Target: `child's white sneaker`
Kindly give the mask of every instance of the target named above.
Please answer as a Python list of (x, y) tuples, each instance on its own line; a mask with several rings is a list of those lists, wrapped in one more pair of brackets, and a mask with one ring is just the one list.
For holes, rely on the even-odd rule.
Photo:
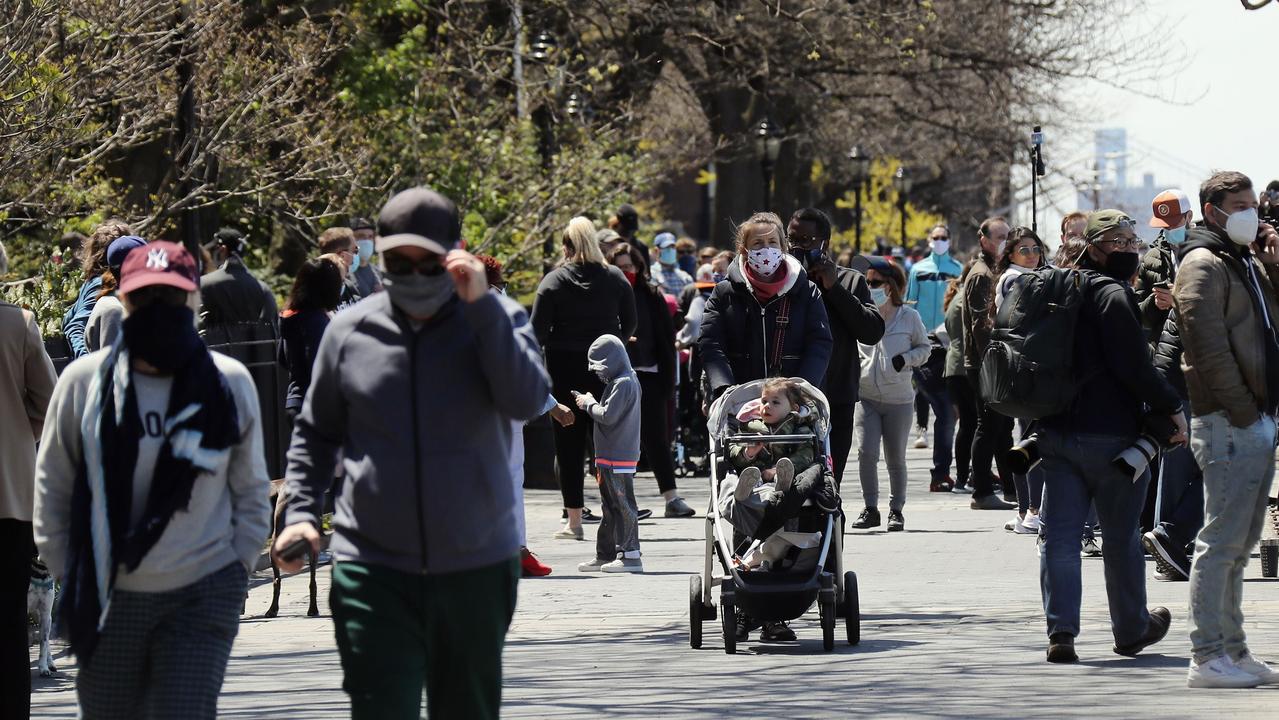
[(759, 468), (752, 466), (746, 468), (740, 472), (737, 485), (734, 492), (734, 497), (737, 502), (745, 502), (750, 496), (753, 490), (762, 480), (762, 474)]
[(1189, 669), (1187, 679), (1187, 686), (1191, 688), (1251, 688), (1262, 684), (1262, 680), (1256, 676), (1240, 668), (1229, 657), (1221, 656), (1203, 663), (1195, 663), (1192, 659)]
[(780, 494), (784, 493), (792, 486), (795, 475), (795, 468), (792, 461), (788, 458), (781, 458), (776, 463), (774, 468), (775, 472), (775, 493)]
[(1245, 651), (1244, 655), (1234, 660), (1234, 664), (1240, 669), (1259, 678), (1262, 684), (1279, 684), (1279, 670), (1276, 670), (1264, 662), (1252, 656), (1250, 652)]
[(642, 573), (644, 572), (641, 558), (628, 558), (622, 557), (605, 564), (600, 567), (600, 571), (606, 573)]

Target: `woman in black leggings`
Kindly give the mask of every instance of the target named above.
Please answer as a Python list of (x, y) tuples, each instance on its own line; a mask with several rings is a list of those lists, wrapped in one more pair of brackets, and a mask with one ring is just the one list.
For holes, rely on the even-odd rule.
[(583, 540), (582, 520), (584, 466), (592, 432), (590, 417), (577, 409), (571, 393), (577, 391), (601, 395), (602, 386), (598, 378), (588, 370), (586, 355), (591, 343), (601, 335), (612, 334), (624, 340), (633, 336), (636, 329), (636, 312), (631, 286), (621, 271), (606, 264), (595, 238), (595, 227), (586, 217), (574, 217), (564, 231), (561, 243), (566, 262), (542, 279), (533, 307), (531, 323), (543, 349), (555, 399), (560, 403), (574, 409), (576, 421), (567, 427), (556, 424), (554, 428), (560, 485), (567, 516), (566, 525), (555, 536), (559, 538)]
[(963, 327), (961, 316), (963, 300), (963, 284), (973, 264), (971, 260), (965, 265), (961, 277), (951, 282), (945, 294), (943, 303), (945, 326), (949, 339), (944, 374), (946, 386), (958, 412), (957, 435), (955, 439), (954, 456), (956, 471), (952, 493), (968, 493), (967, 487), (970, 476), (972, 443), (977, 424), (977, 400), (964, 372), (962, 351)]
[(625, 275), (633, 289), (637, 316), (637, 329), (626, 345), (631, 363), (639, 379), (641, 388), (641, 444), (642, 454), (655, 476), (664, 499), (666, 517), (692, 517), (695, 513), (677, 493), (669, 426), (670, 406), (675, 384), (675, 335), (670, 309), (662, 293), (651, 284), (649, 271), (637, 249), (625, 242), (610, 252), (608, 260)]

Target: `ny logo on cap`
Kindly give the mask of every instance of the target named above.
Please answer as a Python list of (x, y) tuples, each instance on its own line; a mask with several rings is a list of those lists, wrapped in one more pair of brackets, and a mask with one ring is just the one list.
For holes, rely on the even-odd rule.
[(169, 265), (167, 251), (163, 248), (149, 249), (146, 263), (146, 267), (150, 269), (167, 270)]

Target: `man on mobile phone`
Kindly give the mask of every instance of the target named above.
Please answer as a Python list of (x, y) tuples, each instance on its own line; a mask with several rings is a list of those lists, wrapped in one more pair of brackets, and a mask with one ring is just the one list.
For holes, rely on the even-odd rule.
[(1279, 233), (1257, 219), (1258, 198), (1249, 177), (1237, 172), (1216, 172), (1201, 186), (1199, 200), (1206, 224), (1189, 232), (1173, 290), (1184, 354), (1182, 360), (1191, 403), (1191, 448), (1204, 476), (1204, 526), (1199, 533), (1190, 579), (1190, 624), (1193, 655), (1188, 674), (1189, 687), (1247, 687), (1279, 682), (1279, 673), (1252, 656), (1246, 643), (1241, 609), (1244, 567), (1261, 536), (1273, 474), (1279, 385)]
[(1184, 244), (1193, 216), (1193, 205), (1188, 195), (1180, 189), (1170, 189), (1160, 193), (1152, 200), (1152, 217), (1148, 225), (1159, 229), (1159, 235), (1142, 259), (1135, 290), (1138, 298), (1143, 328), (1151, 345), (1157, 342), (1173, 304), (1171, 286), (1175, 279), (1178, 259), (1177, 250)]
[(530, 323), (521, 306), (489, 288), (483, 263), (463, 250), (457, 207), (447, 197), (421, 186), (397, 194), (381, 209), (377, 242), (386, 289), (337, 315), (325, 331), (288, 456), (286, 522), (272, 549), (283, 572), (299, 571), (302, 558), (285, 559), (282, 552), (302, 537), (318, 552), (322, 498), (341, 455), (344, 481), (336, 505), (331, 549), (335, 560), (330, 604), (353, 718), (417, 720), (424, 686), (430, 717), (498, 718), (501, 698), (501, 652), (515, 605), (521, 558), (516, 503), (508, 467), (513, 421), (538, 417), (551, 389)]

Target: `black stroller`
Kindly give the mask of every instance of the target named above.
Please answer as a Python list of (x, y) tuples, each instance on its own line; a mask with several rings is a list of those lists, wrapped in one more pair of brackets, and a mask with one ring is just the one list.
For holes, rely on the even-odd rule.
[[(817, 601), (825, 651), (834, 648), (837, 617), (844, 617), (848, 644), (855, 645), (860, 641), (860, 613), (856, 573), (843, 572), (838, 514), (825, 512), (811, 502), (806, 502), (798, 517), (787, 523), (787, 535), (804, 540), (787, 555), (792, 564), (782, 570), (747, 569), (742, 559), (747, 547), (735, 547), (733, 526), (721, 515), (720, 484), (730, 473), (726, 452), (730, 446), (760, 442), (794, 443), (812, 441), (818, 458), (829, 458), (829, 407), (823, 393), (800, 378), (792, 379), (802, 390), (810, 410), (815, 414), (817, 435), (759, 435), (738, 433), (737, 413), (746, 402), (760, 397), (764, 379), (729, 388), (711, 407), (707, 426), (710, 434), (711, 478), (711, 501), (707, 516), (704, 573), (690, 578), (690, 644), (694, 649), (702, 646), (702, 622), (721, 618), (725, 653), (736, 653), (735, 611), (739, 608), (759, 621), (790, 621), (803, 615)], [(719, 608), (713, 604), (711, 592), (717, 586), (721, 587)]]

